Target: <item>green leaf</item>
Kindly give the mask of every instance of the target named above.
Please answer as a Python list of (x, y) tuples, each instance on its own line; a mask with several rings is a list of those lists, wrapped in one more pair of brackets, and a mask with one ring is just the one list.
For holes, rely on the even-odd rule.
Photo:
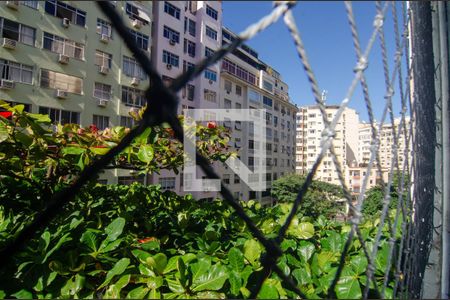
[(127, 258), (123, 258), (116, 262), (116, 263), (112, 269), (107, 273), (105, 281), (97, 288), (100, 289), (105, 286), (112, 280), (114, 276), (119, 275), (120, 275), (125, 271), (128, 266), (130, 262), (131, 261)]
[(267, 279), (263, 284), (260, 291), (259, 292), (257, 298), (260, 299), (278, 299), (279, 297), (277, 289), (275, 285), (267, 283)]
[(9, 135), (6, 123), (4, 123), (1, 119), (0, 122), (0, 143), (8, 139)]
[(67, 146), (69, 147), (65, 147), (62, 149), (62, 153), (65, 155), (78, 155), (82, 154), (87, 150), (84, 148), (72, 146)]
[(351, 258), (350, 264), (352, 268), (356, 273), (357, 274), (362, 274), (366, 271), (368, 263), (368, 262), (367, 258), (363, 255), (359, 255)]
[(75, 274), (77, 275), (71, 277), (61, 289), (61, 296), (69, 297), (73, 298), (71, 297), (75, 295), (83, 288), (85, 281), (85, 277), (79, 274)]
[(299, 285), (305, 285), (311, 283), (312, 281), (310, 268), (308, 264), (306, 264), (304, 268), (300, 268), (293, 270), (292, 275), (297, 281)]
[(129, 283), (131, 277), (130, 273), (126, 275), (122, 276), (117, 282), (109, 286), (105, 293), (103, 297), (105, 299), (114, 299), (121, 298), (120, 295), (121, 290)]
[(144, 286), (140, 286), (132, 290), (127, 294), (126, 299), (142, 299), (146, 296), (150, 289)]
[(260, 245), (256, 240), (250, 239), (251, 240), (247, 240), (244, 244), (244, 256), (252, 265), (256, 263), (256, 262), (260, 257), (262, 250)]
[(118, 239), (109, 243), (107, 240), (103, 241), (101, 245), (100, 244), (99, 252), (104, 253), (106, 253), (114, 250), (122, 243), (123, 239)]
[(306, 241), (300, 241), (299, 245), (298, 250), (297, 252), (303, 262), (307, 262), (312, 256), (315, 250), (315, 247), (313, 243)]
[(16, 297), (18, 299), (33, 299), (33, 294), (27, 290), (23, 289), (11, 295), (12, 296)]
[(212, 268), (208, 270), (209, 271), (201, 275), (196, 277), (192, 282), (192, 291), (197, 291), (195, 292), (206, 290), (220, 290), (228, 277), (225, 267), (219, 264), (215, 264)]
[(107, 236), (106, 240), (111, 241), (113, 241), (117, 239), (122, 233), (125, 223), (125, 219), (120, 217), (118, 217), (105, 228), (105, 232), (107, 235)]
[(160, 274), (162, 274), (167, 264), (167, 259), (166, 255), (162, 253), (158, 253), (152, 257), (148, 257), (145, 262)]
[(318, 265), (323, 271), (325, 271), (327, 270), (327, 266), (330, 266), (332, 262), (335, 262), (336, 260), (335, 254), (327, 251), (323, 251), (317, 255)]
[(90, 151), (97, 155), (105, 155), (110, 149), (111, 148), (101, 147), (89, 147)]
[(341, 252), (342, 244), (342, 238), (340, 234), (334, 231), (329, 234), (331, 235), (321, 241), (322, 247), (322, 248), (330, 251), (334, 253), (339, 253)]
[(238, 296), (239, 294), (240, 289), (242, 286), (242, 280), (239, 272), (232, 270), (234, 271), (229, 272), (229, 278), (228, 278), (230, 285), (230, 291), (233, 296)]
[(178, 278), (165, 278), (165, 279), (170, 290), (175, 293), (184, 293), (185, 290), (184, 289)]
[(163, 273), (166, 274), (171, 272), (172, 271), (177, 269), (178, 259), (181, 256), (172, 256), (169, 260), (165, 268)]
[(96, 235), (94, 232), (90, 231), (85, 231), (82, 235), (79, 241), (91, 249), (94, 252), (98, 251), (97, 250), (97, 240)]
[[(300, 239), (309, 239), (313, 236), (315, 232), (313, 224), (312, 224), (308, 222), (301, 222), (303, 223), (299, 223), (298, 226), (294, 227), (291, 229), (291, 233), (296, 237)], [(290, 225), (293, 226), (293, 224)]]
[(73, 239), (69, 236), (70, 234), (71, 233), (66, 233), (60, 238), (55, 246), (49, 251), (47, 253), (42, 262), (43, 264), (51, 255), (52, 254), (57, 250), (65, 243)]
[(45, 114), (39, 114), (27, 113), (27, 117), (28, 116), (33, 119), (41, 123), (51, 123), (51, 120), (49, 116)]
[(50, 239), (51, 235), (49, 231), (46, 231), (41, 235), (39, 243), (39, 250), (41, 251), (45, 251), (48, 247), (50, 243)]
[(342, 272), (341, 277), (336, 286), (335, 291), (338, 299), (360, 299), (362, 296), (360, 285), (358, 280), (357, 275), (349, 266), (345, 266)]
[(150, 163), (152, 160), (154, 156), (154, 154), (153, 147), (150, 145), (142, 145), (140, 148), (138, 153), (137, 156), (139, 160), (145, 163)]
[(228, 253), (228, 258), (230, 267), (235, 271), (241, 271), (244, 267), (245, 263), (244, 262), (244, 256), (240, 250), (238, 248), (234, 247), (233, 249), (232, 247)]
[(194, 263), (190, 265), (191, 270), (192, 274), (192, 281), (198, 281), (198, 278), (203, 275), (209, 271), (211, 266), (211, 262), (210, 259), (204, 257), (198, 259), (197, 263)]

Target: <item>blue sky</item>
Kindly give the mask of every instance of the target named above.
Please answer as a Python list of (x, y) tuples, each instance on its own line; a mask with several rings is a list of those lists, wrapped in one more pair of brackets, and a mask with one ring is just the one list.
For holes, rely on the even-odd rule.
[[(353, 46), (351, 34), (343, 2), (300, 1), (293, 10), (294, 15), (320, 88), (328, 91), (327, 104), (337, 104), (342, 101), (354, 76), (353, 69), (356, 62), (356, 56)], [(313, 95), (290, 35), (282, 19), (246, 43), (259, 53), (259, 58), (281, 73), (284, 80), (289, 86), (291, 101), (300, 106), (314, 104)], [(272, 1), (223, 1), (223, 24), (234, 32), (238, 33), (270, 12), (272, 8)], [(369, 57), (369, 66), (365, 73), (369, 86), (369, 91), (374, 109), (375, 117), (379, 121), (385, 102), (384, 97), (386, 89), (383, 72), (380, 45), (378, 38)], [(376, 11), (375, 2), (354, 2), (353, 6), (362, 48), (365, 49), (370, 36), (373, 30), (373, 21)], [(389, 61), (389, 73), (393, 71), (393, 58), (395, 47), (392, 15), (389, 9), (384, 23)], [(348, 106), (358, 111), (361, 120), (369, 120), (359, 84)], [(393, 98), (394, 106), (394, 115), (398, 116), (400, 112), (400, 100), (397, 81), (395, 87), (396, 92)], [(396, 7), (400, 12), (400, 2)]]

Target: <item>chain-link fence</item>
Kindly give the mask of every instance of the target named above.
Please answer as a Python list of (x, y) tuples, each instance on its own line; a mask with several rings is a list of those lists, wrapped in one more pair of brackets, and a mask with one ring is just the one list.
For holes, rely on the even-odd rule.
[[(330, 152), (351, 214), (350, 223), (351, 227), (339, 261), (339, 265), (328, 292), (329, 298), (336, 298), (334, 291), (343, 271), (346, 256), (352, 242), (356, 239), (360, 242), (368, 263), (366, 271), (367, 283), (362, 297), (369, 298), (369, 288), (373, 286), (378, 297), (385, 298), (389, 274), (395, 274), (393, 293), (396, 297), (420, 297), (420, 286), (429, 251), (430, 237), (432, 230), (433, 192), (434, 180), (434, 159), (430, 153), (434, 153), (434, 122), (434, 107), (413, 100), (412, 91), (414, 87), (416, 98), (420, 100), (423, 93), (430, 97), (428, 86), (411, 86), (414, 73), (414, 82), (419, 82), (417, 76), (428, 76), (429, 70), (419, 69), (429, 61), (429, 46), (423, 37), (413, 38), (413, 46), (422, 50), (414, 56), (411, 65), (410, 12), (406, 2), (376, 2), (376, 13), (373, 17), (373, 31), (366, 46), (362, 47), (351, 2), (344, 3), (353, 41), (355, 56), (354, 77), (333, 119), (328, 119), (316, 77), (291, 9), (298, 4), (293, 1), (276, 1), (272, 12), (239, 34), (237, 38), (174, 80), (169, 87), (165, 86), (146, 53), (136, 45), (125, 24), (111, 3), (105, 2), (96, 2), (108, 19), (150, 78), (151, 85), (146, 92), (147, 106), (142, 119), (117, 146), (85, 169), (73, 184), (53, 197), (46, 210), (39, 214), (30, 226), (26, 227), (10, 245), (0, 254), (4, 260), (10, 257), (22, 244), (50, 221), (79, 192), (81, 188), (148, 127), (167, 122), (173, 128), (176, 138), (183, 142), (183, 130), (176, 115), (179, 102), (176, 95), (188, 81), (199, 75), (209, 66), (214, 64), (243, 43), (280, 19), (284, 22), (291, 35), (317, 104), (320, 109), (325, 126), (320, 152), (294, 202), (287, 218), (275, 239), (268, 239), (255, 225), (225, 185), (221, 183), (221, 193), (224, 199), (245, 222), (252, 233), (265, 248), (267, 254), (262, 257), (263, 273), (258, 283), (252, 287), (250, 299), (256, 297), (265, 279), (274, 271), (281, 279), (285, 286), (305, 298), (295, 282), (276, 265), (282, 253), (280, 246), (292, 221), (302, 204), (302, 200), (312, 182), (315, 173), (325, 155)], [(371, 141), (370, 158), (359, 196), (355, 202), (346, 184), (343, 169), (334, 149), (335, 128), (341, 117), (345, 108), (349, 105), (358, 85), (361, 85), (371, 128)], [(393, 148), (388, 180), (382, 183), (384, 193), (383, 206), (375, 238), (372, 246), (367, 245), (360, 229), (361, 213), (371, 171), (375, 169), (382, 173), (379, 149), (380, 143), (380, 133), (384, 123), (392, 123)], [(381, 52), (381, 62), (372, 61), (371, 64), (382, 64), (385, 86), (385, 102), (381, 120), (375, 121), (369, 87), (365, 75), (370, 55), (378, 38)], [(374, 278), (375, 262), (384, 225), (389, 227), (389, 253), (384, 276), (384, 284), (380, 290)], [(390, 10), (393, 23), (395, 52), (388, 54), (385, 34), (386, 18)], [(391, 203), (391, 191), (396, 171), (400, 174), (397, 193), (399, 198), (392, 218), (388, 216)], [(220, 178), (204, 157), (197, 153), (197, 163), (209, 179)], [(394, 92), (399, 95), (401, 110), (399, 126), (394, 125), (393, 98)], [(415, 9), (415, 21), (425, 20), (419, 3)], [(403, 157), (398, 157), (399, 138), (404, 139)], [(390, 71), (388, 59), (394, 57), (394, 67)], [(401, 239), (397, 240), (397, 228), (401, 228)]]

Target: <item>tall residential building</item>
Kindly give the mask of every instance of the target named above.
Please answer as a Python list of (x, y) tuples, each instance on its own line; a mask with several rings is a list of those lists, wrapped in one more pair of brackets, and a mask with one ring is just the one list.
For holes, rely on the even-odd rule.
[[(100, 129), (118, 125), (131, 126), (133, 122), (129, 114), (130, 109), (139, 108), (144, 104), (143, 92), (149, 85), (148, 78), (103, 14), (94, 2), (82, 1), (6, 1), (0, 2), (0, 33), (1, 37), (0, 62), (1, 71), (0, 98), (15, 103), (23, 103), (30, 112), (48, 114), (54, 123), (76, 123), (86, 126), (94, 124)], [(139, 47), (150, 55), (151, 43), (152, 2), (142, 1), (112, 1), (129, 28), (129, 33), (136, 41)], [(105, 173), (109, 182), (117, 182), (126, 183), (133, 179), (128, 172), (116, 172)]]
[[(321, 150), (322, 133), (324, 129), (324, 125), (321, 112), (318, 106), (312, 106), (301, 107), (297, 115), (296, 166), (297, 173), (306, 175), (311, 169)], [(354, 109), (346, 108), (343, 112), (335, 129), (334, 147), (337, 158), (342, 168), (343, 174), (348, 173), (348, 166), (358, 162), (358, 135), (354, 133), (358, 129), (359, 117)], [(340, 184), (339, 178), (332, 160), (331, 154), (328, 150), (315, 174), (314, 179), (334, 184)], [(328, 105), (326, 109), (328, 120), (332, 120), (339, 108), (339, 106)]]
[[(154, 22), (152, 58), (155, 67), (162, 76), (163, 81), (168, 84), (175, 78), (217, 50), (221, 47), (222, 9), (222, 1), (153, 1)], [(189, 108), (214, 109), (219, 108), (220, 76), (220, 62), (206, 70), (199, 76), (188, 83), (178, 94), (181, 101), (178, 113), (182, 113), (183, 109)], [(166, 171), (162, 171), (160, 175), (152, 175), (150, 181), (155, 184), (161, 184), (164, 188), (171, 189), (183, 194), (183, 176)], [(197, 198), (211, 198), (217, 196), (217, 192), (190, 192)], [(202, 177), (202, 171), (197, 167), (197, 175)]]
[[(258, 58), (258, 53), (246, 45), (243, 45), (227, 56), (222, 61), (220, 84), (220, 107), (232, 109), (266, 109), (265, 119), (267, 128), (265, 150), (266, 155), (265, 162), (266, 174), (259, 174), (267, 184), (267, 191), (252, 191), (230, 168), (222, 167), (222, 176), (235, 197), (242, 199), (255, 199), (264, 204), (270, 204), (272, 200), (270, 196), (270, 188), (273, 181), (284, 175), (295, 172), (295, 116), (298, 109), (294, 104), (289, 101), (288, 88), (287, 84), (283, 82), (280, 74)], [(238, 153), (239, 157), (250, 169), (258, 163), (259, 158), (255, 151), (261, 143), (261, 139), (254, 135), (251, 122), (230, 121), (223, 122), (225, 126), (231, 129), (232, 133), (231, 145)], [(236, 35), (226, 28), (222, 29), (223, 44), (231, 43)]]

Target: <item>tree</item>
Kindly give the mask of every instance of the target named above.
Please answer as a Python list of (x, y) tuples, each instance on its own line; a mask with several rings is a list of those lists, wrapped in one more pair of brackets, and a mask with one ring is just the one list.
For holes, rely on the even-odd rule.
[[(308, 189), (308, 190), (301, 202), (300, 211), (303, 215), (315, 218), (321, 215), (328, 217), (334, 217), (339, 211), (339, 206), (336, 201), (343, 198), (343, 193), (340, 186), (319, 181), (314, 180)], [(280, 178), (273, 182), (271, 193), (274, 198), (280, 202), (292, 202), (296, 199), (297, 195), (304, 183), (306, 178), (303, 176), (295, 174), (291, 174)]]
[[(362, 212), (363, 216), (367, 218), (375, 218), (379, 216), (382, 210), (385, 193), (385, 189), (382, 185), (377, 185), (366, 192), (364, 203), (363, 201)], [(398, 191), (401, 186), (401, 175), (398, 171), (394, 173), (392, 183), (390, 187), (390, 199), (389, 209), (396, 209), (398, 201), (399, 195)], [(409, 185), (409, 176), (405, 175), (403, 186), (403, 192), (402, 200), (408, 195), (404, 189)]]

